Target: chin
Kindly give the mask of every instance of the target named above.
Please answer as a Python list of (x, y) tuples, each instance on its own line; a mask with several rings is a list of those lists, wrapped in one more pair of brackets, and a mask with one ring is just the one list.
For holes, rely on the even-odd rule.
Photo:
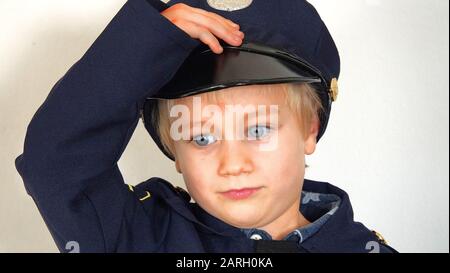
[(241, 211), (238, 216), (234, 215), (226, 215), (223, 221), (235, 227), (242, 228), (253, 228), (256, 226), (260, 219), (256, 218), (254, 212), (251, 216), (249, 215), (243, 214)]
[(252, 221), (244, 220), (241, 221), (239, 220), (234, 219), (230, 221), (224, 221), (228, 224), (237, 228), (242, 228), (246, 229), (255, 228), (256, 225)]

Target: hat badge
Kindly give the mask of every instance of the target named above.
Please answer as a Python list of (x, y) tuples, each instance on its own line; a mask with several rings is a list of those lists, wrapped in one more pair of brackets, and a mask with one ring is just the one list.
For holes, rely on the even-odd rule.
[(233, 11), (240, 10), (246, 8), (252, 4), (253, 0), (207, 0), (208, 5), (215, 9), (219, 10), (228, 11)]

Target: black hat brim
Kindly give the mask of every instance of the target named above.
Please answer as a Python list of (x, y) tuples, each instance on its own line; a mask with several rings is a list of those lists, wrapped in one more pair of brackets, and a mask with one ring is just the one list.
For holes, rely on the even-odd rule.
[(305, 62), (283, 52), (266, 47), (250, 43), (246, 43), (239, 47), (227, 46), (223, 46), (224, 50), (220, 55), (213, 52), (208, 48), (201, 46), (194, 51), (185, 61), (170, 82), (149, 98), (158, 99), (174, 99), (236, 86), (260, 84), (291, 83), (295, 82), (314, 83), (321, 83), (322, 79), (313, 68)]

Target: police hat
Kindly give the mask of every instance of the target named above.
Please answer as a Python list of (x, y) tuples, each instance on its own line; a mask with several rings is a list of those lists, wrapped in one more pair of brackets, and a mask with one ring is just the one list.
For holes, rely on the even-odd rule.
[(164, 154), (174, 161), (173, 157), (163, 146), (157, 133), (158, 119), (158, 110), (157, 103), (158, 99), (173, 99), (238, 86), (260, 84), (291, 83), (299, 82), (311, 84), (315, 89), (322, 102), (323, 110), (319, 115), (320, 125), (317, 141), (321, 138), (327, 126), (332, 102), (336, 100), (338, 90), (337, 85), (340, 69), (340, 61), (338, 52), (333, 40), (325, 25), (316, 11), (307, 1), (273, 0), (258, 1), (246, 0), (187, 0), (183, 1), (171, 1), (170, 3), (182, 2), (191, 6), (214, 12), (239, 24), (246, 37), (241, 46), (232, 46), (222, 42), (223, 52), (219, 54), (214, 53), (205, 45), (200, 45), (190, 54), (170, 81), (156, 93), (146, 99), (143, 109), (143, 118), (145, 127)]

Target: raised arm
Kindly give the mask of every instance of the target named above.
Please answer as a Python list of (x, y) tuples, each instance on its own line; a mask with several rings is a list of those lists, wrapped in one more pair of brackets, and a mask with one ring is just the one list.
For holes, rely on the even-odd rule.
[(180, 20), (173, 22), (174, 11), (180, 13), (180, 8), (172, 6), (169, 11), (166, 5), (157, 0), (129, 0), (120, 10), (84, 55), (55, 85), (32, 119), (27, 129), (23, 154), (16, 158), (16, 167), (23, 179), (27, 192), (32, 196), (60, 250), (65, 251), (68, 242), (76, 241), (82, 252), (107, 252), (116, 251), (125, 224), (145, 226), (145, 215), (137, 200), (125, 185), (117, 164), (138, 123), (141, 104), (147, 95), (158, 90), (170, 79), (187, 56), (200, 42), (194, 38), (211, 42), (211, 38), (204, 33), (206, 29), (188, 27), (184, 29), (179, 26)]

